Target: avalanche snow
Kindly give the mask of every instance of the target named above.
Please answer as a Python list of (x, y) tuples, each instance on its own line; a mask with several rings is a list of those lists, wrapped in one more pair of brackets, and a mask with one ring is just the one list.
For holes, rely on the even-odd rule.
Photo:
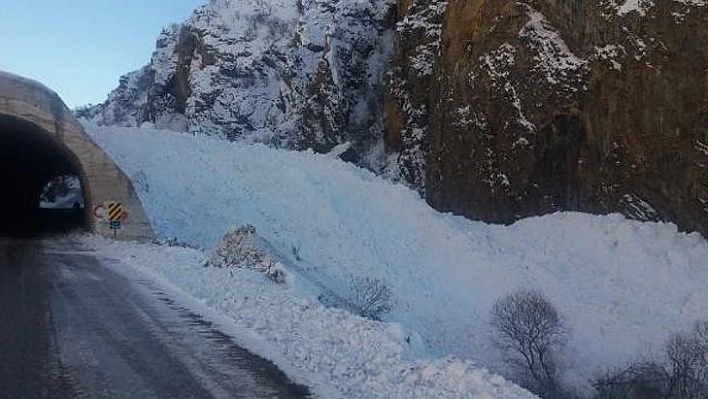
[[(277, 251), (295, 277), (293, 286), (278, 286), (246, 269), (230, 273), (224, 269), (200, 267), (207, 255), (200, 251), (136, 246), (130, 248), (138, 254), (126, 261), (153, 273), (231, 317), (246, 334), (255, 334), (282, 353), (284, 363), (295, 365), (304, 381), (325, 397), (526, 397), (524, 392), (470, 362), (482, 365), (499, 374), (507, 371), (493, 341), (488, 315), (495, 300), (518, 288), (541, 289), (566, 318), (573, 331), (564, 360), (567, 382), (581, 386), (591, 377), (660, 348), (671, 333), (686, 328), (696, 320), (708, 320), (708, 243), (698, 234), (680, 233), (674, 224), (633, 222), (618, 215), (597, 216), (574, 213), (561, 213), (522, 220), (511, 226), (489, 225), (433, 210), (413, 191), (327, 155), (281, 150), (150, 129), (100, 127), (86, 122), (87, 131), (110, 154), (132, 180), (159, 237), (175, 237), (209, 252), (227, 231), (249, 223)], [(316, 299), (323, 289), (347, 295), (352, 276), (371, 276), (387, 282), (394, 292), (394, 310), (380, 324), (322, 306)], [(111, 256), (118, 257), (123, 244), (93, 240)]]

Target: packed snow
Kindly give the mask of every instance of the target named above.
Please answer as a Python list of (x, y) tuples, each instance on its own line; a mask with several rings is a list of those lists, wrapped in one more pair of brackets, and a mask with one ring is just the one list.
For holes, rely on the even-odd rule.
[(318, 398), (511, 398), (535, 398), (531, 394), (470, 362), (450, 357), (431, 360), (410, 358), (403, 328), (398, 324), (376, 322), (352, 315), (342, 310), (328, 308), (309, 298), (293, 295), (292, 289), (274, 284), (253, 270), (204, 267), (205, 253), (194, 249), (110, 241), (96, 235), (83, 239), (84, 243), (95, 250), (121, 273), (142, 273), (161, 284), (166, 292), (219, 326), (239, 344), (272, 361), (297, 382), (307, 384)]
[[(145, 128), (105, 128), (86, 123), (87, 130), (132, 179), (158, 236), (175, 237), (207, 252), (141, 246), (122, 251), (122, 243), (100, 245), (114, 256), (138, 251), (128, 259), (232, 317), (244, 331), (261, 337), (284, 354), (324, 396), (355, 397), (478, 397), (504, 397), (521, 397), (525, 394), (473, 365), (468, 360), (502, 374), (509, 372), (493, 342), (494, 333), (489, 326), (489, 312), (495, 300), (517, 288), (541, 289), (567, 319), (573, 333), (564, 360), (567, 382), (578, 385), (613, 366), (619, 366), (660, 349), (670, 333), (686, 328), (696, 320), (708, 320), (708, 244), (699, 234), (680, 233), (674, 224), (631, 221), (618, 215), (600, 216), (572, 213), (561, 213), (522, 220), (511, 226), (488, 225), (432, 210), (415, 192), (327, 155), (277, 150), (260, 145), (246, 145)], [(278, 285), (249, 270), (202, 267), (202, 262), (228, 231), (250, 223), (295, 277), (291, 285)], [(394, 293), (394, 310), (379, 324), (318, 304), (317, 297), (328, 291), (346, 295), (353, 276), (371, 276), (389, 283)]]

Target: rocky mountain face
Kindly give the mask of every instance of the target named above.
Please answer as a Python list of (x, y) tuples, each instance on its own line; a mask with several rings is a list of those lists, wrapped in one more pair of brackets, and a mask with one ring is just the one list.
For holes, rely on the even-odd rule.
[(423, 191), (433, 207), (487, 221), (507, 223), (523, 217), (562, 210), (586, 211), (596, 213), (619, 212), (637, 219), (674, 221), (683, 229), (699, 231), (708, 236), (708, 52), (708, 9), (706, 0), (533, 0), (462, 0), (446, 2), (431, 0), (399, 0), (398, 46), (385, 103), (387, 127), (385, 137), (388, 148), (399, 151), (403, 176)]
[(186, 22), (166, 28), (157, 40), (157, 47), (148, 66), (121, 78), (119, 87), (112, 92), (105, 103), (82, 112), (102, 124), (137, 126), (147, 122), (163, 128), (297, 149), (311, 148), (323, 153), (344, 142), (353, 143), (352, 158), (363, 158), (370, 149), (378, 147), (382, 151), (380, 136), (382, 116), (383, 75), (393, 49), (393, 25), (395, 21), (390, 2), (377, 0), (213, 0), (198, 8)]
[(210, 0), (182, 24), (169, 27), (161, 35), (149, 66), (125, 76), (105, 103), (82, 112), (100, 123), (136, 126), (146, 122), (171, 129), (290, 148), (325, 152), (346, 141), (353, 145), (344, 158), (401, 179), (420, 191), (432, 206), (483, 221), (509, 223), (523, 217), (568, 209), (596, 213), (619, 212), (636, 219), (674, 221), (683, 229), (708, 232), (708, 0), (246, 0)]

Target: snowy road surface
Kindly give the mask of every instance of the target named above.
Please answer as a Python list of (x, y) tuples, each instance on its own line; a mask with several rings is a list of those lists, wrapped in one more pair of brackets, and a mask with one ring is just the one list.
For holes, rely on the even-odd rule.
[(54, 398), (95, 397), (136, 398), (141, 397), (188, 398), (223, 397), (236, 398), (294, 398), (307, 396), (307, 389), (293, 383), (271, 363), (240, 348), (214, 326), (175, 302), (153, 282), (126, 277), (104, 265), (89, 252), (83, 252), (78, 248), (61, 248), (53, 242), (3, 241), (0, 246), (0, 397), (50, 397)]

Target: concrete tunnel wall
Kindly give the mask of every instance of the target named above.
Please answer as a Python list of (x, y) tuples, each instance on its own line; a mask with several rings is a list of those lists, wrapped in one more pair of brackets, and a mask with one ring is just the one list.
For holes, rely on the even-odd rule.
[(98, 219), (93, 216), (92, 207), (107, 201), (116, 201), (122, 203), (123, 208), (129, 211), (129, 219), (121, 223), (121, 228), (117, 233), (117, 239), (146, 241), (155, 238), (152, 228), (131, 182), (103, 150), (95, 144), (57, 94), (38, 82), (0, 71), (0, 114), (20, 119), (33, 124), (65, 145), (78, 160), (83, 173), (80, 177), (86, 203), (85, 207), (91, 230), (106, 236), (114, 237), (106, 219)]

